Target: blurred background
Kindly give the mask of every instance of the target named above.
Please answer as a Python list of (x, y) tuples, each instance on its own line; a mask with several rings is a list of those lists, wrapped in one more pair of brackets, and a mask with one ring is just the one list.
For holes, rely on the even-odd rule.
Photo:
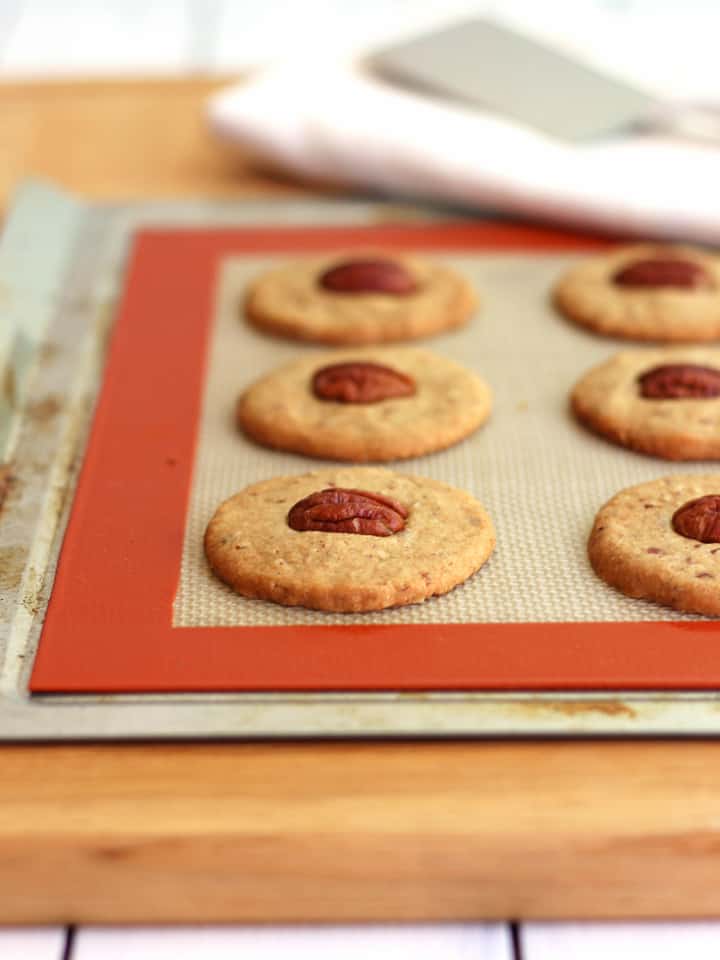
[(507, 0), (281, 0), (71, 0), (0, 0), (0, 74), (3, 78), (103, 76), (193, 73), (232, 73), (291, 56), (325, 53), (352, 54), (468, 16), (485, 15), (522, 28), (532, 36), (551, 40), (556, 48), (569, 51), (648, 87), (679, 97), (720, 96), (720, 69), (717, 62), (717, 38), (720, 25), (720, 4), (715, 0)]
[[(715, 187), (720, 155), (720, 71), (717, 60), (720, 8), (718, 0), (379, 0), (22, 0), (0, 0), (0, 81), (6, 81), (0, 129), (0, 201), (23, 175), (41, 176), (88, 196), (236, 195), (265, 189), (269, 170), (287, 177), (285, 189), (308, 182), (349, 186), (366, 193), (444, 203), (485, 213), (489, 211), (622, 234), (720, 242), (720, 198)], [(652, 101), (652, 112), (635, 111), (632, 122), (608, 128), (602, 136), (563, 138), (482, 93), (469, 110), (460, 97), (426, 97), (420, 87), (402, 89), (354, 64), (361, 56), (472, 18), (486, 18), (619, 81)], [(498, 89), (516, 85), (515, 101), (549, 95), (561, 112), (587, 103), (573, 83), (544, 82), (545, 74), (517, 56)], [(100, 80), (143, 80), (134, 92), (121, 84), (102, 90), (85, 84), (61, 87), (64, 80)], [(33, 103), (21, 84), (29, 81), (30, 89), (51, 83)], [(167, 77), (186, 85), (161, 91)], [(476, 47), (469, 43), (469, 65), (474, 70)], [(489, 60), (487, 47), (476, 56), (480, 66)]]

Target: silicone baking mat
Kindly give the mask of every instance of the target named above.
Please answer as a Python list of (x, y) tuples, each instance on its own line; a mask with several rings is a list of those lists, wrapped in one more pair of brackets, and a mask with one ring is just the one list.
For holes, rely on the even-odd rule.
[[(668, 472), (668, 464), (620, 451), (581, 431), (566, 414), (567, 391), (578, 374), (616, 348), (569, 326), (547, 307), (547, 290), (574, 244), (567, 236), (504, 226), (437, 225), (348, 229), (146, 232), (137, 241), (94, 426), (63, 549), (31, 684), (33, 691), (522, 689), (701, 688), (718, 686), (717, 625), (623, 598), (596, 580), (585, 561), (584, 542), (596, 508), (620, 487)], [(396, 469), (437, 477), (472, 490), (487, 505), (498, 527), (498, 550), (484, 570), (448, 596), (381, 614), (346, 617), (285, 608), (237, 597), (210, 576), (201, 554), (202, 529), (219, 501), (246, 484), (268, 476), (317, 469), (318, 462), (259, 449), (240, 438), (231, 424), (236, 392), (261, 371), (308, 348), (263, 337), (238, 323), (238, 304), (248, 277), (279, 255), (367, 246), (428, 250), (456, 265), (476, 283), (486, 303), (466, 331), (433, 340), (428, 346), (467, 363), (492, 382), (497, 401), (491, 425), (453, 450), (395, 465)]]

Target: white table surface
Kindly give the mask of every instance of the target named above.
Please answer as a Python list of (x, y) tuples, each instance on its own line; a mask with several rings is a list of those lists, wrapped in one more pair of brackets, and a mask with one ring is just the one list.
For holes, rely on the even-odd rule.
[(508, 924), (385, 925), (313, 927), (205, 927), (4, 929), (0, 931), (0, 957), (4, 960), (196, 960), (333, 960), (686, 960), (718, 960), (720, 956), (720, 922), (689, 923), (529, 924), (513, 928)]

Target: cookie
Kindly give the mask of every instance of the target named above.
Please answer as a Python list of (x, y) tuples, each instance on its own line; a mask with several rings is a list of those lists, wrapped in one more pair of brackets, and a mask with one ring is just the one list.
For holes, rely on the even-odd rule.
[(273, 268), (259, 276), (250, 286), (245, 299), (245, 314), (251, 323), (264, 331), (289, 338), (333, 344), (368, 344), (421, 338), (464, 325), (476, 308), (477, 298), (473, 288), (460, 274), (446, 266), (408, 255), (353, 252), (340, 255), (311, 258)]
[(204, 539), (206, 557), (215, 574), (240, 594), (282, 604), (338, 612), (369, 611), (413, 603), (447, 592), (475, 573), (491, 555), (495, 544), (494, 526), (483, 507), (468, 493), (430, 479), (403, 475), (379, 468), (356, 467), (323, 470), (299, 476), (276, 478), (252, 485), (221, 504), (208, 525)]
[(720, 348), (698, 347), (628, 351), (617, 354), (584, 375), (571, 391), (571, 406), (578, 419), (592, 430), (617, 443), (637, 451), (671, 460), (720, 459)]
[(237, 408), (237, 423), (246, 434), (263, 445), (317, 457), (358, 462), (391, 460), (418, 456), (450, 446), (470, 434), (489, 418), (492, 392), (483, 379), (452, 361), (422, 349), (396, 348), (366, 348), (307, 356), (284, 365), (258, 380), (241, 395)]
[(554, 291), (554, 300), (559, 309), (569, 318), (599, 334), (644, 341), (673, 342), (703, 342), (720, 338), (720, 260), (704, 251), (689, 247), (642, 244), (622, 248), (581, 262), (569, 270), (559, 281)]
[(594, 570), (602, 579), (628, 596), (655, 601), (682, 611), (716, 616), (720, 614), (720, 474), (682, 475), (667, 477), (625, 489), (612, 498), (598, 513), (588, 544), (589, 557)]

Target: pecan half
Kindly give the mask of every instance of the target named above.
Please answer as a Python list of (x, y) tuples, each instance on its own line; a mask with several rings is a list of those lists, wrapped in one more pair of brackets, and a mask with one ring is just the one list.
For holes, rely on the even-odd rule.
[(720, 369), (692, 364), (669, 364), (655, 367), (638, 377), (641, 397), (653, 399), (708, 398), (720, 396)]
[(310, 530), (378, 536), (389, 536), (402, 530), (409, 514), (407, 509), (396, 501), (378, 494), (354, 489), (328, 488), (312, 494), (297, 502), (288, 513), (287, 521), (289, 526), (296, 531), (306, 531)]
[(697, 288), (713, 286), (711, 278), (703, 266), (697, 262), (673, 257), (658, 257), (635, 261), (622, 268), (613, 275), (613, 282), (619, 286), (649, 288), (660, 287)]
[(331, 268), (320, 276), (319, 282), (322, 287), (332, 292), (352, 294), (361, 293), (379, 293), (391, 295), (408, 295), (414, 293), (418, 286), (416, 280), (401, 263), (388, 259), (348, 260)]
[(415, 393), (415, 381), (409, 376), (386, 366), (370, 362), (346, 362), (330, 365), (320, 369), (313, 375), (312, 386), (314, 394), (322, 400), (353, 404), (372, 404), (389, 398), (409, 396)]
[(687, 538), (697, 540), (703, 543), (720, 543), (720, 495), (710, 494), (690, 501), (678, 509), (672, 517), (672, 526), (677, 533)]

